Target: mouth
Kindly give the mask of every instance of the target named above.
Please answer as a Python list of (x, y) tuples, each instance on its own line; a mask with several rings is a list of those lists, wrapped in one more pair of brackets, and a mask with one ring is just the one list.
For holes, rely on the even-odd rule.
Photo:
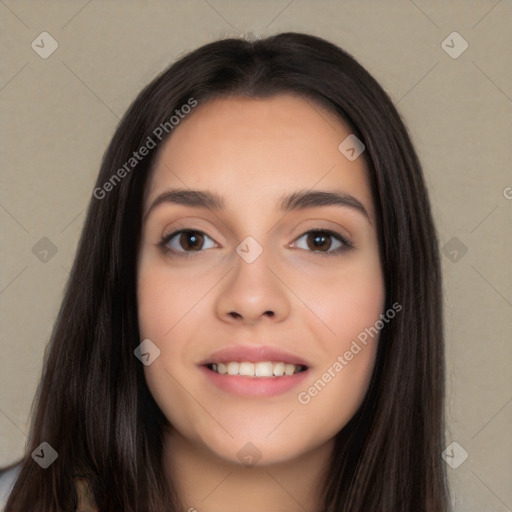
[(208, 359), (202, 361), (198, 365), (206, 379), (206, 383), (213, 384), (216, 388), (233, 395), (248, 397), (269, 397), (285, 393), (303, 382), (310, 373), (311, 367), (301, 358), (277, 348), (252, 345), (254, 346), (231, 346), (211, 354)]
[(297, 373), (303, 372), (307, 370), (307, 366), (303, 365), (297, 365), (292, 363), (265, 361), (255, 363), (247, 361), (229, 361), (225, 362), (210, 363), (203, 366), (220, 375), (241, 376), (252, 378), (279, 378), (285, 376), (291, 376)]

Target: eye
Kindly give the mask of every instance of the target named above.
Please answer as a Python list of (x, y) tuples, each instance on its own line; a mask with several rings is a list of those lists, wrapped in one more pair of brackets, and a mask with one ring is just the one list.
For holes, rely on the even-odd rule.
[[(179, 255), (190, 256), (186, 253), (201, 252), (201, 249), (206, 249), (215, 247), (215, 242), (203, 232), (198, 230), (183, 229), (164, 236), (158, 244), (164, 251), (176, 253)], [(213, 242), (209, 246), (205, 246), (205, 238)]]
[[(181, 229), (163, 237), (157, 245), (166, 253), (170, 253), (180, 257), (194, 257), (204, 249), (214, 248), (216, 244), (210, 237), (200, 230), (186, 229)], [(291, 246), (300, 248), (316, 254), (333, 255), (347, 250), (353, 247), (351, 243), (344, 237), (340, 234), (326, 229), (315, 229), (305, 233), (297, 239)], [(305, 237), (306, 247), (300, 247), (298, 242)], [(211, 242), (205, 245), (205, 239)]]
[[(316, 230), (311, 230), (299, 237), (295, 243), (298, 246), (297, 242), (304, 238), (306, 239), (306, 247), (299, 247), (316, 253), (333, 254), (344, 251), (352, 247), (349, 241), (340, 234), (329, 230), (321, 229)], [(334, 250), (333, 247), (333, 238), (334, 240)]]

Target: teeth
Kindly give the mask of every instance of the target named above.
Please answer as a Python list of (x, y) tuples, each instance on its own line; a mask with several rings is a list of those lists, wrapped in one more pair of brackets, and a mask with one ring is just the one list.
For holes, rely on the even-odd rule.
[(229, 362), (227, 365), (227, 373), (230, 375), (238, 375), (239, 373), (239, 363), (237, 362)]
[(276, 376), (283, 376), (285, 372), (285, 363), (279, 362), (277, 363), (275, 363), (273, 369), (273, 374)]
[(289, 376), (304, 370), (303, 366), (280, 362), (273, 362), (269, 361), (253, 363), (244, 361), (242, 362), (231, 361), (233, 362), (219, 363), (214, 363), (209, 365), (210, 369), (220, 374), (236, 375), (254, 377), (271, 377), (273, 376), (280, 377), (284, 375)]
[(255, 376), (258, 377), (272, 377), (273, 375), (273, 367), (272, 362), (259, 362), (254, 365), (255, 369)]
[(291, 364), (286, 364), (285, 367), (285, 375), (293, 375), (293, 374), (295, 371), (295, 365)]
[(239, 362), (238, 374), (241, 375), (250, 376), (254, 376), (255, 365), (253, 363), (247, 362), (241, 362), (240, 364)]

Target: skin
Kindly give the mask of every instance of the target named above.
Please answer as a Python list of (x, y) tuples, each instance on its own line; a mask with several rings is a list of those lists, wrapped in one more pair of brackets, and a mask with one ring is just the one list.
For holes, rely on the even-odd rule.
[[(138, 303), (141, 340), (148, 338), (160, 348), (160, 356), (144, 369), (148, 389), (173, 427), (165, 433), (165, 457), (168, 479), (175, 485), (185, 510), (216, 512), (319, 510), (319, 491), (335, 436), (349, 421), (363, 400), (374, 367), (378, 336), (373, 339), (305, 405), (298, 401), (299, 392), (307, 391), (349, 348), (359, 333), (374, 325), (384, 311), (384, 282), (379, 256), (374, 207), (362, 156), (350, 162), (337, 147), (352, 132), (338, 117), (311, 102), (287, 93), (264, 99), (228, 97), (201, 104), (175, 128), (159, 154), (145, 194), (145, 212), (159, 194), (174, 187), (217, 192), (227, 203), (222, 211), (163, 202), (145, 216), (138, 265)], [(197, 365), (214, 351), (236, 343), (275, 346), (307, 360), (310, 374), (298, 387), (274, 397), (239, 397), (213, 386)], [(366, 208), (368, 218), (350, 207), (324, 206), (282, 213), (275, 207), (280, 196), (300, 189), (344, 192), (356, 198)], [(180, 244), (180, 234), (167, 244), (177, 251), (193, 253), (191, 259), (164, 253), (157, 245), (163, 236), (183, 228), (203, 231), (196, 253)], [(355, 247), (337, 254), (318, 254), (341, 246), (331, 237), (317, 250), (307, 233), (318, 228), (332, 230), (347, 238)], [(262, 246), (263, 253), (249, 265), (234, 250), (249, 235)], [(246, 467), (236, 455), (250, 441), (262, 456), (252, 467)]]

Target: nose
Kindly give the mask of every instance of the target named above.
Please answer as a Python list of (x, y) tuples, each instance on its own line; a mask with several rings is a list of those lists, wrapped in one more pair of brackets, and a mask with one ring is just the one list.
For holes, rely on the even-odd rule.
[(278, 270), (268, 261), (265, 250), (255, 261), (248, 263), (241, 258), (237, 257), (234, 264), (234, 268), (227, 277), (216, 299), (216, 314), (222, 321), (233, 323), (255, 324), (263, 318), (271, 319), (275, 322), (280, 322), (287, 318), (290, 313), (290, 298), (288, 289), (284, 283), (285, 281)]

